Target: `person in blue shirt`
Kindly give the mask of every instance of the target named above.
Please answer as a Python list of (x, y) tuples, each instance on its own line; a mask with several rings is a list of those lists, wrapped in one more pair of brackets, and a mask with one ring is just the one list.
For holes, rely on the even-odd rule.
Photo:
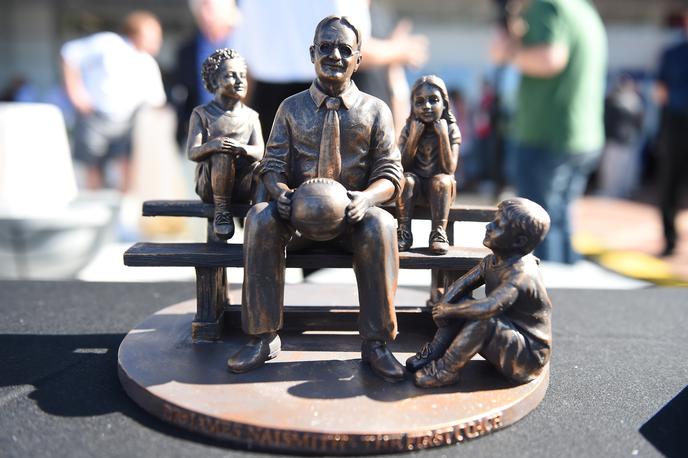
[(680, 16), (683, 33), (683, 40), (667, 48), (661, 56), (655, 89), (655, 99), (662, 108), (661, 124), (659, 138), (660, 161), (659, 166), (659, 182), (660, 205), (664, 234), (665, 244), (662, 255), (667, 256), (673, 253), (676, 246), (678, 235), (675, 223), (678, 207), (680, 185), (688, 168), (688, 8)]
[(217, 49), (230, 48), (236, 48), (234, 41), (234, 31), (240, 20), (241, 16), (234, 0), (188, 0), (189, 8), (197, 25), (197, 30), (178, 48), (171, 100), (175, 106), (178, 120), (177, 133), (177, 140), (180, 145), (185, 145), (191, 113), (196, 106), (208, 103), (213, 99), (214, 95), (206, 91), (201, 76), (202, 65), (205, 59)]

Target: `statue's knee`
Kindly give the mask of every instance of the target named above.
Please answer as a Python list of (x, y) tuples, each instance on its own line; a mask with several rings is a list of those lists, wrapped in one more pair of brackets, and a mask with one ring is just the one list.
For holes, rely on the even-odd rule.
[(418, 183), (418, 179), (416, 175), (412, 173), (405, 173), (404, 176), (404, 192), (408, 191), (413, 192), (413, 191), (416, 187)]
[(255, 205), (250, 208), (246, 216), (247, 220), (255, 220), (260, 218), (264, 218), (264, 214), (270, 205), (268, 202), (264, 202)]
[(536, 378), (540, 374), (528, 373), (519, 373), (515, 374), (512, 374), (509, 378), (515, 382), (520, 384), (524, 384), (530, 382)]
[(249, 170), (252, 175), (256, 175), (257, 177), (257, 170), (259, 169), (260, 165), (260, 161), (256, 161), (248, 165)]
[(462, 327), (462, 331), (469, 333), (476, 336), (482, 336), (486, 337), (491, 334), (492, 330), (494, 326), (494, 319), (489, 319), (481, 320), (475, 319), (477, 320), (466, 320)]
[(356, 230), (359, 240), (364, 240), (375, 241), (380, 240), (388, 233), (394, 233), (396, 228), (396, 222), (393, 216), (388, 212), (377, 207), (369, 208), (361, 222), (357, 225)]
[(228, 167), (231, 160), (230, 156), (226, 154), (214, 154), (210, 156), (210, 161), (212, 168), (217, 170), (222, 171)]
[(431, 184), (432, 189), (437, 192), (451, 191), (455, 185), (455, 181), (453, 176), (448, 174), (439, 174), (432, 177)]
[(282, 229), (285, 226), (277, 214), (276, 203), (272, 202), (261, 202), (251, 207), (246, 216), (246, 226), (245, 231), (248, 236), (257, 236), (267, 240), (274, 231)]

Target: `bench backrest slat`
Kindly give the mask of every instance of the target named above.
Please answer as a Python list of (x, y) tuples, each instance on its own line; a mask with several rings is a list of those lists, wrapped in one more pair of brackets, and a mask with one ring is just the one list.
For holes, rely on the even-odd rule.
[[(214, 205), (196, 200), (153, 200), (144, 202), (143, 207), (143, 216), (158, 216), (191, 217), (209, 218), (213, 217)], [(490, 222), (494, 217), (496, 208), (491, 206), (455, 206), (450, 209), (449, 221)], [(422, 219), (427, 220), (431, 219), (429, 207), (417, 206), (414, 211), (414, 219)], [(242, 204), (233, 204), (232, 211), (235, 217), (244, 217), (251, 206)], [(393, 204), (381, 207), (395, 215), (395, 209)]]

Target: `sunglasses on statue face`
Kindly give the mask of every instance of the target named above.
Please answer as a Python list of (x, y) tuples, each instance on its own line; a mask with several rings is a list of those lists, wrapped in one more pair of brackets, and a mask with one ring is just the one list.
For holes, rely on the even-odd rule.
[(342, 58), (349, 58), (360, 51), (354, 51), (352, 47), (348, 45), (342, 43), (326, 42), (319, 42), (316, 46), (319, 51), (323, 55), (331, 55), (337, 49), (339, 53)]

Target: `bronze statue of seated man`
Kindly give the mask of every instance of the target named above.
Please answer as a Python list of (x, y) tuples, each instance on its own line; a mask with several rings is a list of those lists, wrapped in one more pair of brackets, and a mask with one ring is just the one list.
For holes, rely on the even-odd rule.
[(317, 76), (309, 89), (284, 100), (277, 112), (259, 173), (267, 190), (274, 200), (254, 206), (247, 216), (244, 237), (244, 278), (242, 300), (242, 328), (251, 340), (227, 361), (230, 370), (239, 373), (259, 367), (280, 351), (280, 340), (277, 334), (282, 325), (285, 265), (285, 253), (290, 242), (309, 243), (296, 232), (291, 220), (293, 192), (303, 183), (314, 178), (332, 179), (345, 187), (351, 200), (345, 210), (347, 228), (330, 242), (352, 252), (360, 299), (359, 332), (363, 339), (362, 358), (376, 374), (389, 381), (405, 379), (405, 370), (385, 345), (396, 338), (397, 326), (394, 304), (398, 273), (398, 250), (394, 217), (376, 205), (393, 201), (399, 192), (402, 175), (400, 155), (395, 142), (395, 133), (390, 110), (382, 101), (358, 90), (350, 78), (360, 65), (360, 33), (347, 17), (330, 16), (317, 24), (310, 52)]

